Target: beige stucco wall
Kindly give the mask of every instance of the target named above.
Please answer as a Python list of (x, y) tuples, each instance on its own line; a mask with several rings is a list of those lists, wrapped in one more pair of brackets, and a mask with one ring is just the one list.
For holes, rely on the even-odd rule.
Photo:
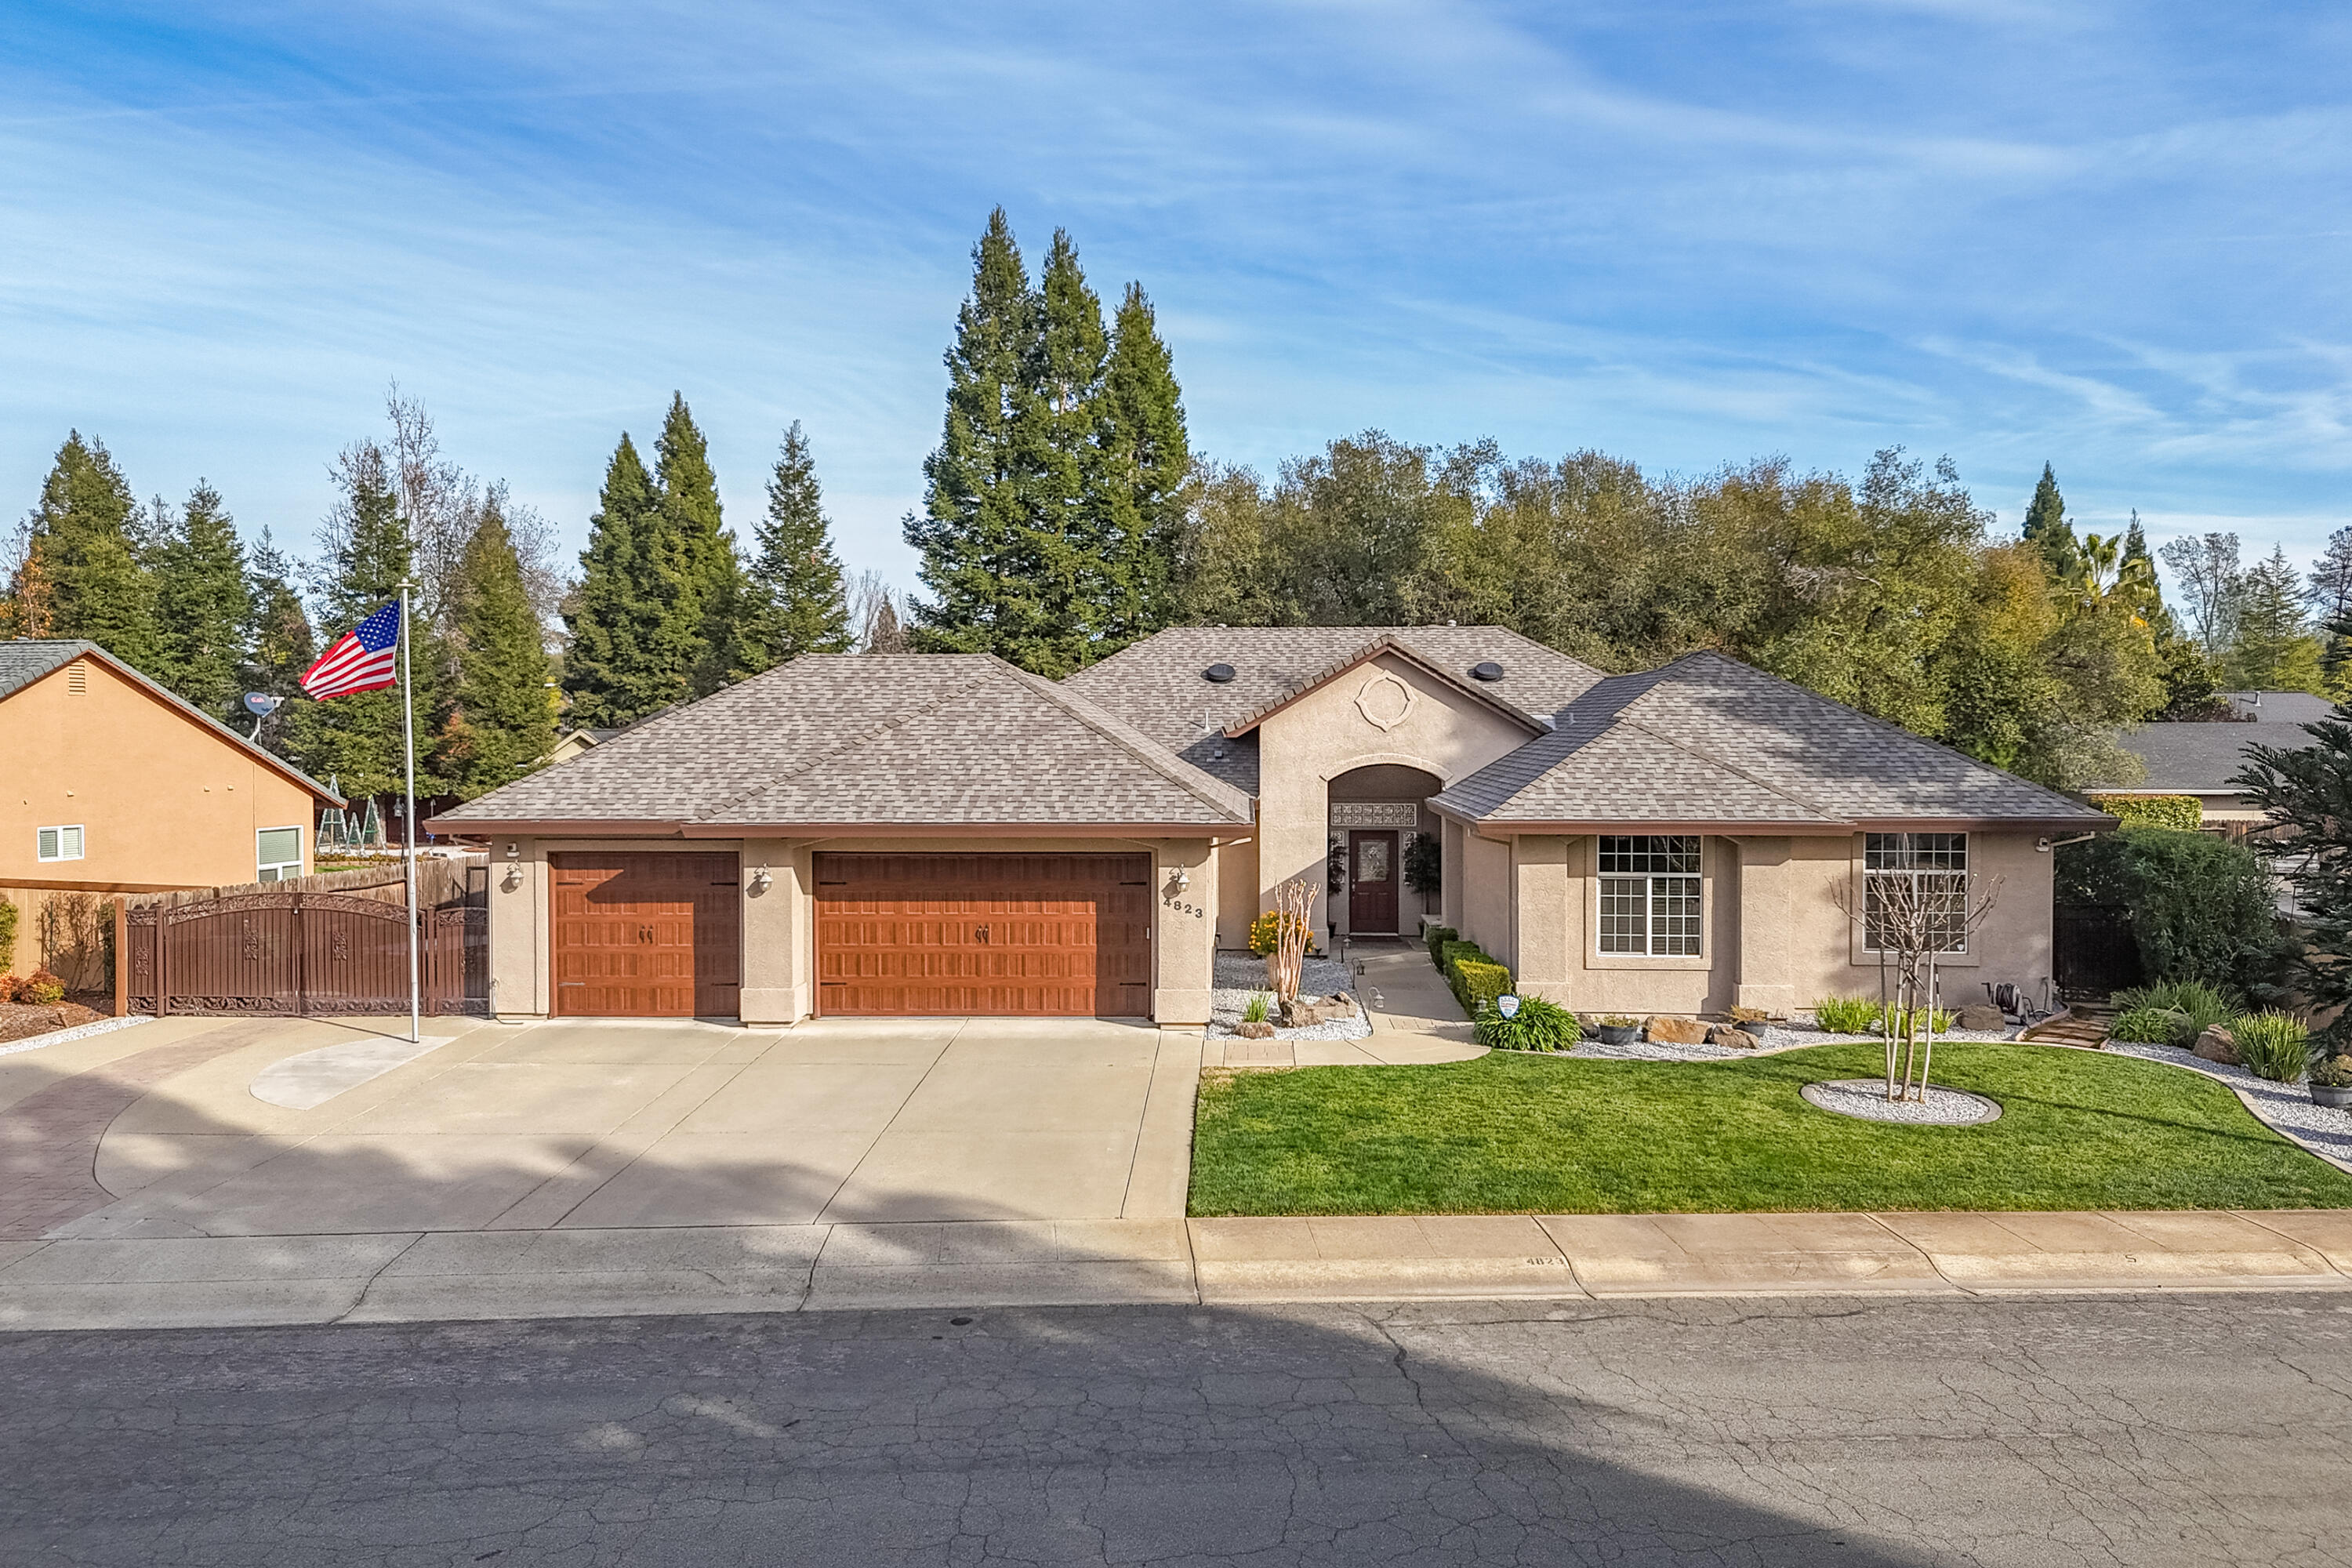
[[(316, 805), (310, 792), (94, 658), (75, 660), (0, 702), (0, 885), (68, 884), (121, 889), (210, 887), (252, 883), (257, 873), (257, 833), (264, 828), (300, 827), (304, 871), (311, 869)], [(37, 858), (37, 829), (74, 824), (84, 827), (85, 855), (80, 860), (44, 861)], [(81, 670), (84, 689), (74, 692), (72, 671)]]
[(1213, 937), (1216, 947), (1225, 949), (1246, 948), (1250, 928), (1260, 911), (1257, 844), (1254, 837), (1223, 844), (1216, 849), (1218, 901)]
[(1478, 944), (1489, 956), (1517, 970), (1518, 966), (1517, 896), (1513, 873), (1514, 845), (1511, 840), (1488, 838), (1473, 832), (1465, 835), (1462, 900), (1459, 921), (1454, 922), (1463, 937)]
[(1328, 907), (1328, 781), (1355, 768), (1385, 764), (1416, 768), (1448, 784), (1526, 743), (1529, 731), (1473, 702), (1402, 659), (1383, 656), (1328, 683), (1265, 720), (1261, 728), (1257, 892), (1259, 908), (1271, 907), (1273, 892), (1284, 882), (1304, 875), (1316, 889), (1315, 926), (1327, 944), (1331, 935)]
[[(941, 837), (715, 840), (537, 838), (500, 836), (490, 846), (489, 941), (493, 1008), (499, 1017), (518, 1020), (548, 1016), (551, 992), (549, 855), (570, 851), (738, 852), (741, 857), (743, 898), (741, 1020), (748, 1024), (793, 1024), (812, 1015), (814, 995), (813, 856), (816, 853), (1150, 853), (1154, 860), (1154, 1017), (1164, 1025), (1206, 1024), (1209, 1015), (1219, 889), (1218, 865), (1210, 839)], [(770, 874), (764, 889), (756, 873), (763, 867)], [(1181, 868), (1188, 885), (1174, 886)]]
[[(1530, 837), (1515, 840), (1506, 867), (1517, 910), (1515, 973), (1521, 988), (1585, 1012), (1699, 1014), (1747, 1004), (1781, 1014), (1834, 994), (1877, 994), (1879, 970), (1839, 899), (1859, 900), (1863, 837), (1706, 837), (1702, 856), (1702, 952), (1694, 958), (1599, 953), (1594, 838)], [(2052, 856), (2036, 850), (2034, 834), (1970, 834), (1971, 900), (2000, 881), (1992, 914), (1971, 937), (1969, 952), (1939, 959), (1942, 997), (1948, 1006), (1984, 1000), (1983, 983), (2013, 982), (2038, 993), (2052, 973)], [(1498, 958), (1503, 952), (1483, 931), (1497, 921), (1476, 885), (1467, 900), (1476, 940)], [(1482, 880), (1480, 839), (1471, 838), (1472, 876)]]

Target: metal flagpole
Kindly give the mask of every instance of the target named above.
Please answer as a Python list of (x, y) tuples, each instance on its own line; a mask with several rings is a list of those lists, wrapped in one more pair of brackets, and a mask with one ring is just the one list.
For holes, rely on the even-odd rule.
[(404, 580), (400, 586), (400, 647), (401, 650), (405, 787), (406, 865), (405, 870), (408, 934), (408, 964), (411, 998), (411, 1042), (421, 1044), (421, 1006), (414, 736), (413, 686), (410, 654), (410, 584)]

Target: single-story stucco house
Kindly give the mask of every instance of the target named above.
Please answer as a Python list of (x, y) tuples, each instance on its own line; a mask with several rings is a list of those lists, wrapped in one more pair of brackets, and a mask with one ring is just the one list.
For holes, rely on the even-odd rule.
[[(499, 1016), (701, 1016), (773, 1024), (841, 1015), (1108, 1015), (1197, 1026), (1209, 1018), (1214, 951), (1245, 946), (1251, 922), (1286, 879), (1312, 879), (1322, 941), (1453, 926), (1511, 968), (1521, 989), (1585, 1010), (1693, 1014), (1743, 1004), (1780, 1011), (1876, 987), (1880, 961), (1846, 911), (1873, 877), (1927, 878), (1951, 898), (2000, 884), (1992, 916), (1943, 960), (1950, 994), (2002, 980), (2039, 990), (2052, 972), (2051, 837), (2113, 825), (2084, 805), (1721, 656), (1701, 652), (1640, 674), (1610, 677), (1504, 628), (1451, 626), (1171, 628), (1057, 683), (983, 655), (809, 656), (624, 731), (583, 754), (439, 816), (433, 829), (490, 838), (492, 1004)], [(1408, 886), (1403, 867), (1421, 834), (1436, 848), (1437, 891)]]
[(2266, 815), (2232, 780), (2252, 760), (2249, 752), (2257, 744), (2279, 751), (2301, 751), (2315, 742), (2303, 727), (2329, 718), (2335, 706), (2329, 698), (2297, 692), (2235, 691), (2221, 693), (2236, 718), (2211, 721), (2160, 721), (2143, 724), (2118, 736), (2120, 745), (2142, 761), (2145, 776), (2129, 786), (2099, 789), (2099, 795), (2127, 797), (2189, 795), (2198, 799), (2205, 829), (2241, 839), (2267, 824)]

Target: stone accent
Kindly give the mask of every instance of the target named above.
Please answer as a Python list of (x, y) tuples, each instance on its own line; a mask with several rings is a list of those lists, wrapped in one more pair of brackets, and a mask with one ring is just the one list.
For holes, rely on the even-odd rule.
[(1356, 1005), (1351, 994), (1342, 992), (1325, 998), (1305, 997), (1277, 1003), (1277, 1019), (1283, 1027), (1300, 1027), (1351, 1019), (1356, 1016)]
[(2200, 1036), (2193, 1047), (2193, 1055), (2221, 1065), (2242, 1066), (2231, 1032), (2224, 1026), (2217, 1024), (2209, 1027)]
[(1958, 1012), (1957, 1026), (1960, 1030), (1971, 1032), (1994, 1032), (2005, 1030), (2009, 1026), (2008, 1019), (1999, 1007), (1987, 1002), (1963, 1005)]
[(1696, 1045), (1707, 1043), (1711, 1028), (1706, 1023), (1697, 1019), (1658, 1016), (1648, 1019), (1648, 1037), (1655, 1043)]
[(1742, 1028), (1727, 1025), (1718, 1025), (1708, 1030), (1707, 1044), (1744, 1050), (1757, 1049), (1761, 1043), (1758, 1037)]
[(1260, 1021), (1244, 1021), (1235, 1026), (1235, 1035), (1241, 1037), (1255, 1039), (1270, 1039), (1276, 1037), (1275, 1026), (1270, 1023)]

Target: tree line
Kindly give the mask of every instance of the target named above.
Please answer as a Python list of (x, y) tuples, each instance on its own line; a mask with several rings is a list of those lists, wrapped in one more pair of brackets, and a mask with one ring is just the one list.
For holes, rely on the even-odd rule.
[(288, 698), (261, 737), (308, 770), (363, 794), (397, 787), (400, 712), (391, 693), (309, 703), (296, 684), (318, 646), (415, 581), (421, 791), (465, 797), (509, 781), (545, 758), (557, 725), (618, 728), (808, 652), (991, 652), (1045, 676), (1066, 675), (1169, 625), (1499, 623), (1611, 671), (1646, 668), (1696, 648), (1717, 649), (1999, 765), (2064, 789), (2129, 781), (2137, 765), (2115, 742), (2118, 728), (2147, 719), (2226, 717), (2222, 688), (2327, 690), (2352, 686), (2352, 529), (2339, 530), (2307, 579), (2279, 551), (2245, 567), (2235, 535), (2212, 532), (2164, 546), (2181, 605), (2168, 605), (2137, 513), (2120, 535), (2078, 534), (2047, 465), (2017, 537), (2002, 538), (1951, 468), (1883, 450), (1856, 479), (1764, 458), (1688, 479), (1586, 449), (1556, 460), (1508, 457), (1491, 440), (1440, 449), (1366, 431), (1282, 464), (1271, 479), (1193, 454), (1173, 360), (1140, 283), (1129, 282), (1108, 320), (1066, 232), (1057, 230), (1034, 280), (1001, 207), (972, 250), (972, 284), (954, 323), (940, 441), (925, 463), (924, 505), (903, 522), (928, 595), (909, 602), (871, 573), (849, 580), (838, 563), (808, 439), (797, 422), (784, 433), (748, 542), (728, 528), (705, 438), (676, 395), (646, 456), (625, 431), (610, 457), (576, 579), (557, 568), (548, 523), (444, 458), (425, 411), (393, 391), (386, 434), (344, 449), (314, 564), (291, 563), (268, 536), (245, 550), (221, 497), (201, 482), (183, 506), (139, 502), (102, 443), (70, 435), (16, 542), (0, 635), (89, 637), (217, 717), (248, 689)]

